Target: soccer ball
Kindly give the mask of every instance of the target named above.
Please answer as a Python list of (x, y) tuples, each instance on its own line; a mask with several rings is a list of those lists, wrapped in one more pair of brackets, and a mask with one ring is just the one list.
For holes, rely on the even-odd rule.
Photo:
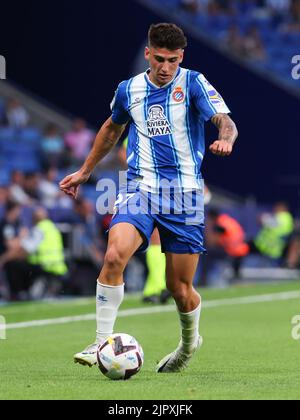
[(119, 334), (113, 334), (107, 338), (105, 342), (98, 347), (97, 355), (98, 366), (101, 372), (107, 377), (113, 380), (126, 380), (139, 372), (143, 364), (144, 355), (141, 347), (134, 337), (121, 333)]

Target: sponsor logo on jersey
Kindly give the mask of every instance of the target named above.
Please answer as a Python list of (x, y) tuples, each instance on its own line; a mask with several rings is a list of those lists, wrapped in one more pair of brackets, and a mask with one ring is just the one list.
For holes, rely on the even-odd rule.
[(149, 137), (161, 136), (168, 135), (172, 134), (172, 131), (171, 126), (168, 120), (164, 114), (164, 110), (162, 106), (160, 105), (154, 105), (149, 108), (148, 113), (147, 128)]
[(173, 96), (174, 101), (178, 103), (183, 102), (185, 98), (185, 95), (181, 87), (177, 87), (173, 93), (172, 98)]
[(213, 90), (208, 91), (210, 101), (214, 104), (218, 104), (224, 102), (224, 101), (222, 97), (217, 91), (213, 89)]

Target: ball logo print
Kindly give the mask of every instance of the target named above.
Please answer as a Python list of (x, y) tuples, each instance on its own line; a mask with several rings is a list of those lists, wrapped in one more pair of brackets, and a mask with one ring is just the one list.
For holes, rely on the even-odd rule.
[(2, 316), (0, 316), (0, 340), (5, 340), (6, 338), (6, 319)]
[(292, 70), (292, 78), (295, 80), (299, 80), (300, 78), (300, 55), (295, 55), (292, 59), (292, 64), (296, 64), (295, 65)]
[(300, 340), (300, 315), (297, 315), (293, 317), (292, 321), (292, 325), (294, 325), (293, 329), (292, 330), (292, 338), (295, 340)]
[(143, 364), (144, 355), (141, 347), (135, 338), (127, 334), (122, 333), (120, 334), (114, 334), (108, 337), (106, 341), (98, 348), (97, 355), (98, 366), (101, 373), (110, 379), (115, 380), (127, 380), (139, 372)]
[(0, 80), (5, 80), (6, 78), (6, 61), (4, 56), (0, 55)]

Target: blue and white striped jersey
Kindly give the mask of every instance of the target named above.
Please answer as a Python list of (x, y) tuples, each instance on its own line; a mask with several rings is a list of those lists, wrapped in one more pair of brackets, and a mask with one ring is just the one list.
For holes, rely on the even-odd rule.
[(175, 78), (168, 84), (159, 88), (151, 82), (146, 72), (121, 83), (118, 88), (111, 106), (113, 121), (118, 124), (124, 124), (130, 120), (129, 138), (127, 150), (128, 166), (128, 181), (139, 178), (141, 187), (155, 190), (160, 187), (162, 180), (166, 180), (184, 190), (201, 189), (202, 183), (201, 166), (205, 151), (204, 123), (209, 120), (217, 113), (230, 113), (222, 97), (206, 79), (202, 74), (187, 69), (179, 68)]

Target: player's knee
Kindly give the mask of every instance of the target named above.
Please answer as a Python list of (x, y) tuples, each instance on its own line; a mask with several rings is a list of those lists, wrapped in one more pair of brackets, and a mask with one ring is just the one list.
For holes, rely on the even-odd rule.
[(190, 292), (190, 287), (186, 284), (182, 282), (178, 282), (173, 285), (168, 287), (169, 290), (176, 302), (181, 302), (186, 300), (187, 299), (188, 299)]
[(124, 255), (115, 247), (113, 246), (107, 250), (105, 257), (104, 262), (107, 268), (107, 269), (115, 271), (120, 271), (126, 264)]

